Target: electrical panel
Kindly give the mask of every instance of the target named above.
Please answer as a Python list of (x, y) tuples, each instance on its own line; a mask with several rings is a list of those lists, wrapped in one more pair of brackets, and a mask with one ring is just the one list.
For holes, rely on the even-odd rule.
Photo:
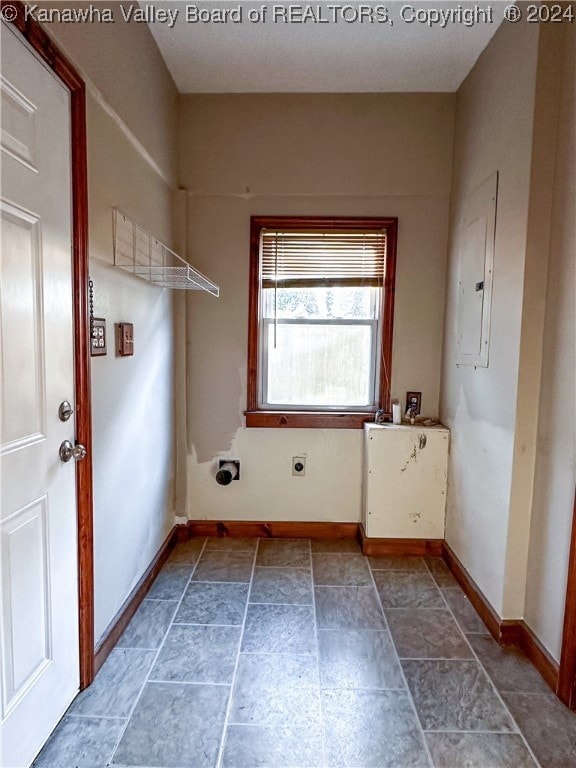
[(472, 365), (482, 367), (488, 367), (492, 283), (493, 275), (498, 173), (495, 172), (469, 196), (465, 202), (464, 215), (460, 223), (457, 242), (460, 269), (458, 289), (457, 352), (457, 365)]

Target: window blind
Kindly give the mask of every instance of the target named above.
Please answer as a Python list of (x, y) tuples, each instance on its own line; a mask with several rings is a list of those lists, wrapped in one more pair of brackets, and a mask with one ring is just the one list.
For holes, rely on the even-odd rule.
[(360, 231), (335, 230), (325, 231), (283, 231), (261, 230), (261, 279), (263, 288), (281, 287), (302, 287), (317, 285), (381, 286), (384, 282), (386, 258), (386, 230)]

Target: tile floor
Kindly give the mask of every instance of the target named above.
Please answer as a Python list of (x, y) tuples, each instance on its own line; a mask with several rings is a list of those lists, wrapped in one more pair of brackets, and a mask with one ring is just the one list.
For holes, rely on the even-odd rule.
[(530, 663), (519, 652), (498, 648), (440, 558), (363, 557), (355, 542), (266, 539), (195, 539), (178, 545), (91, 687), (78, 696), (34, 764), (38, 768), (104, 768), (109, 765), (136, 768), (253, 768), (351, 766), (358, 768), (568, 768), (576, 765), (576, 718), (552, 694)]

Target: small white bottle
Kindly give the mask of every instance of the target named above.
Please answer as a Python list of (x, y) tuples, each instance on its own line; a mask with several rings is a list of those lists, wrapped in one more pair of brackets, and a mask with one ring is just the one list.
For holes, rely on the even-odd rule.
[(392, 403), (392, 418), (393, 424), (397, 425), (401, 424), (401, 416), (400, 403), (396, 401)]

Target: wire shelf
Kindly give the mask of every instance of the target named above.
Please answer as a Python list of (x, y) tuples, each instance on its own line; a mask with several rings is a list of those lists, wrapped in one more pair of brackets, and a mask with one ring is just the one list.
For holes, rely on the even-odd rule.
[(165, 245), (132, 221), (121, 211), (114, 209), (113, 213), (114, 249), (114, 265), (156, 285), (174, 289), (197, 290), (205, 291), (217, 297), (219, 296), (219, 287)]

